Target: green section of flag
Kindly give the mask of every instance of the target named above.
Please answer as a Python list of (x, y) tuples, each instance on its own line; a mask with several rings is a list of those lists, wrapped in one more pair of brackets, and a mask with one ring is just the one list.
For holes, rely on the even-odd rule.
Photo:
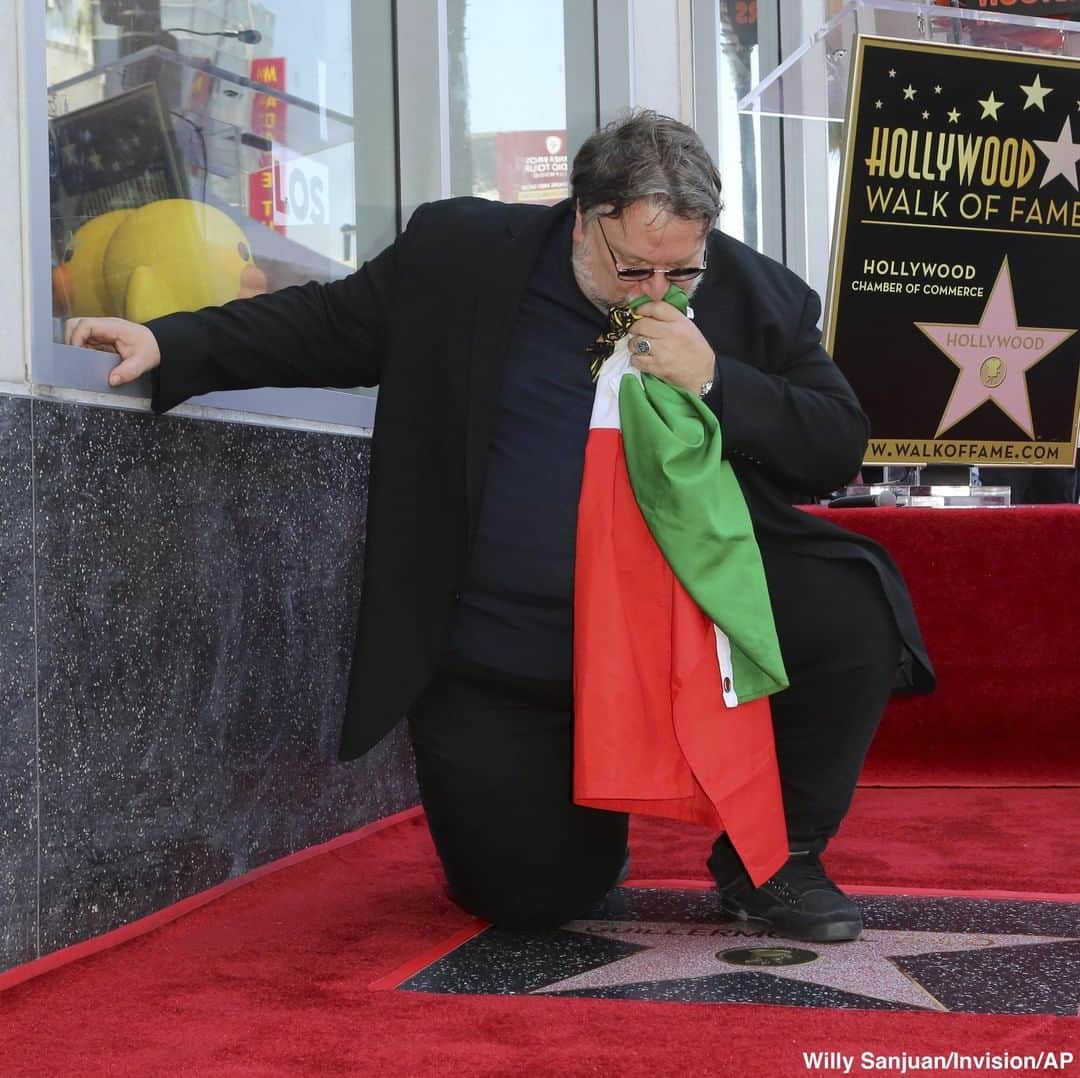
[[(681, 313), (686, 314), (689, 304), (689, 295), (676, 284), (670, 284), (662, 299), (663, 302), (667, 302), (676, 307)], [(650, 302), (650, 298), (646, 295), (641, 295), (629, 301), (628, 307), (633, 310), (645, 303)]]
[(731, 641), (734, 689), (741, 701), (748, 701), (786, 689), (788, 682), (776, 634), (763, 566), (745, 499), (731, 465), (722, 458), (722, 437), (718, 420), (705, 403), (687, 391), (644, 373), (641, 379), (623, 376), (618, 397), (625, 458), (634, 494), (651, 533), (679, 581), (704, 612)]

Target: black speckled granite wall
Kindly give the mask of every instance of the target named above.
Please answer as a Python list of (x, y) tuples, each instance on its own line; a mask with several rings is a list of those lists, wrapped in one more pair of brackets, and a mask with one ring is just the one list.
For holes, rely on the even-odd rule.
[[(15, 702), (15, 736), (4, 740), (7, 785), (0, 812), (14, 826), (0, 861), (0, 902), (11, 889), (17, 914), (26, 909), (26, 927), (12, 927), (0, 953), (0, 969), (93, 936), (259, 865), (417, 802), (409, 750), (402, 728), (363, 760), (340, 765), (336, 753), (360, 578), (369, 446), (363, 438), (183, 419), (39, 400), (5, 402), (0, 417), (11, 417), (2, 466), (4, 500), (23, 507), (3, 522), (0, 557), (12, 562), (10, 595), (2, 594), (3, 692)], [(35, 717), (32, 634), (13, 628), (30, 604), (32, 579), (37, 594), (37, 704)], [(33, 412), (34, 559), (30, 560), (30, 408)], [(40, 869), (33, 808), (40, 802)], [(27, 934), (39, 919), (40, 939)]]
[(31, 403), (28, 398), (0, 397), (0, 912), (0, 969), (33, 959), (37, 953), (37, 849), (36, 732), (32, 537), (33, 533)]

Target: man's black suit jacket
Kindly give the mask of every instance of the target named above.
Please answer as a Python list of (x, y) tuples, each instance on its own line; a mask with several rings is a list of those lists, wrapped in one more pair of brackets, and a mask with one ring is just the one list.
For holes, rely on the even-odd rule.
[[(193, 395), (224, 389), (264, 386), (379, 386), (373, 441), (363, 588), (340, 757), (349, 760), (367, 751), (397, 722), (425, 686), (442, 653), (478, 507), (487, 448), (498, 404), (501, 372), (519, 300), (546, 232), (570, 207), (511, 206), (474, 199), (458, 199), (421, 206), (396, 242), (352, 275), (327, 285), (312, 283), (198, 312), (174, 314), (150, 323), (161, 348), (162, 363), (156, 374), (153, 409), (161, 413)], [(696, 322), (718, 355), (718, 374), (708, 401), (720, 418), (725, 450), (742, 484), (765, 560), (777, 546), (825, 557), (868, 558), (879, 572), (907, 649), (899, 678), (908, 689), (929, 690), (934, 679), (904, 583), (882, 548), (791, 506), (794, 499), (841, 486), (857, 473), (868, 436), (867, 421), (843, 377), (820, 346), (818, 297), (790, 271), (716, 230), (709, 237), (708, 271), (692, 300)]]

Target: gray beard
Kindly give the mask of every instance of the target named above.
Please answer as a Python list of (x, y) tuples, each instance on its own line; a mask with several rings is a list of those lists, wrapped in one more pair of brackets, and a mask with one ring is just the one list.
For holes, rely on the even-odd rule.
[(587, 265), (586, 252), (582, 245), (575, 245), (572, 254), (572, 268), (579, 289), (588, 300), (604, 314), (607, 315), (611, 307), (620, 305), (620, 300), (603, 296), (600, 289)]

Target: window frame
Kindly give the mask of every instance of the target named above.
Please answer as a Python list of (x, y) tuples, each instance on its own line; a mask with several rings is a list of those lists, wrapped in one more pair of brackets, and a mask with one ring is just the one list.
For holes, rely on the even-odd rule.
[[(23, 175), (26, 212), (23, 226), (29, 292), (25, 383), (31, 395), (54, 396), (98, 406), (149, 409), (150, 381), (148, 377), (114, 390), (107, 386), (107, 374), (114, 361), (106, 354), (68, 346), (53, 340), (51, 288), (50, 219), (48, 156), (47, 18), (44, 0), (22, 0), (18, 30), (20, 38), (19, 90), (23, 115), (22, 132)], [(394, 0), (385, 0), (375, 9), (368, 0), (351, 0), (352, 25), (363, 12), (364, 34), (353, 33), (354, 143), (368, 151), (355, 160), (357, 216), (357, 236), (368, 236), (358, 253), (362, 261), (394, 240), (401, 223), (397, 147), (398, 90), (393, 46), (395, 39)], [(376, 392), (362, 388), (355, 392), (326, 388), (266, 388), (213, 393), (193, 398), (170, 413), (269, 425), (346, 428), (362, 435), (374, 426)], [(381, 97), (388, 104), (386, 109), (357, 108), (358, 103)], [(364, 220), (359, 219), (359, 205), (365, 205)]]
[[(406, 222), (423, 203), (451, 197), (450, 104), (447, 0), (396, 0), (398, 26), (409, 26), (409, 34), (398, 34), (399, 106), (401, 201), (402, 222)], [(570, 159), (605, 114), (602, 105), (603, 82), (598, 73), (605, 71), (605, 58), (612, 56), (612, 45), (596, 44), (606, 40), (597, 28), (598, 12), (616, 5), (624, 7), (626, 0), (564, 0), (564, 65), (567, 93), (567, 151)], [(439, 139), (424, 134), (426, 120), (436, 114), (439, 118)]]

